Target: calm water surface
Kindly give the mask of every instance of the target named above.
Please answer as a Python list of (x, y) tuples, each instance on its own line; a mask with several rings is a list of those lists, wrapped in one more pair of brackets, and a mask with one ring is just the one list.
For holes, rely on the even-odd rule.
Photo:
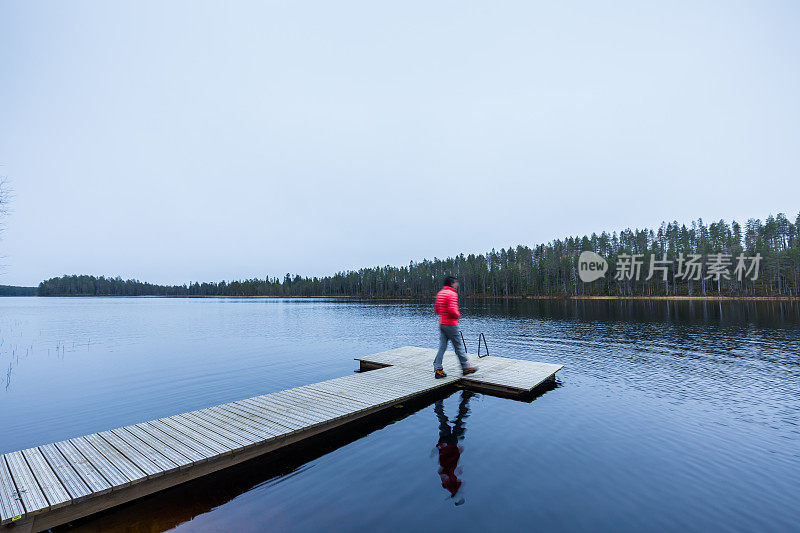
[[(268, 456), (73, 524), (71, 530), (184, 531), (441, 530), (486, 531), (507, 529), (649, 531), (800, 531), (800, 310), (796, 304), (755, 304), (612, 302), (473, 302), (464, 303), (462, 327), (473, 351), (478, 332), (486, 332), (492, 354), (564, 364), (557, 384), (527, 403), (456, 390), (283, 453)], [(436, 327), (429, 302), (367, 302), (318, 300), (68, 299), (0, 298), (0, 453), (112, 428), (345, 375), (356, 369), (353, 357), (405, 345), (436, 346)]]

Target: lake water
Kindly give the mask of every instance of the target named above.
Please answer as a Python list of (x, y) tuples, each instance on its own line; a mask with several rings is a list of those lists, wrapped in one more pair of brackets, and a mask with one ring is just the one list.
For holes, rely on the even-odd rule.
[[(485, 332), (492, 354), (566, 365), (555, 384), (527, 403), (456, 390), (426, 403), (409, 405), (355, 427), (245, 464), (72, 524), (71, 531), (181, 531), (446, 530), (472, 531), (530, 529), (568, 531), (799, 531), (800, 523), (800, 307), (788, 303), (468, 301), (462, 304), (462, 327), (472, 352), (478, 332)], [(354, 357), (406, 345), (436, 347), (437, 333), (430, 302), (230, 299), (0, 298), (0, 453), (126, 425), (345, 375), (356, 369)], [(456, 442), (463, 448), (451, 476), (440, 477), (439, 441)]]

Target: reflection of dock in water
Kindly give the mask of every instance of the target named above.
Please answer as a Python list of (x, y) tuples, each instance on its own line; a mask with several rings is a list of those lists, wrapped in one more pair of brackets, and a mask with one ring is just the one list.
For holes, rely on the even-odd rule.
[(482, 357), (480, 371), (463, 380), (455, 370), (445, 379), (434, 379), (432, 369), (433, 350), (409, 347), (360, 358), (362, 369), (378, 369), (156, 420), (5, 454), (0, 459), (0, 524), (16, 524), (15, 531), (39, 531), (80, 518), (220, 470), (322, 433), (458, 382), (467, 387), (508, 395), (525, 394), (552, 377), (562, 366), (494, 357)]

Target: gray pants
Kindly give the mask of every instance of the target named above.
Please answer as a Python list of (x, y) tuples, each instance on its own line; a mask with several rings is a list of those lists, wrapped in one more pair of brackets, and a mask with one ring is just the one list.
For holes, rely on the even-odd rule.
[(442, 369), (443, 356), (448, 344), (448, 341), (452, 342), (453, 346), (462, 368), (468, 368), (468, 360), (464, 352), (463, 344), (459, 335), (459, 330), (457, 325), (440, 325), (440, 339), (439, 348), (433, 364), (435, 370)]

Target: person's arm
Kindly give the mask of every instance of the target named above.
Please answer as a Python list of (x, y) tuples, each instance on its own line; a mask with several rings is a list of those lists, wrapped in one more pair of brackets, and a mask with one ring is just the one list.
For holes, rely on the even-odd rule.
[(460, 319), (460, 314), (458, 306), (458, 297), (456, 293), (453, 293), (451, 297), (449, 309), (449, 313), (452, 318), (456, 319)]

